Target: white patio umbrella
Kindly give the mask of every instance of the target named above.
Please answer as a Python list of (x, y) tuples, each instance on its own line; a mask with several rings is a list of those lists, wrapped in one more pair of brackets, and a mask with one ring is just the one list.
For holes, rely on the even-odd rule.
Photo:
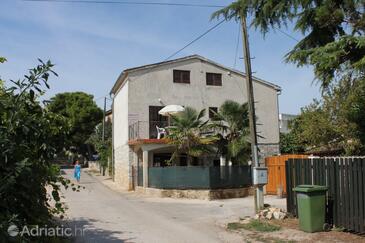
[(184, 111), (186, 109), (182, 106), (178, 105), (167, 105), (158, 112), (159, 114), (163, 116), (167, 116), (168, 118), (168, 126), (170, 126), (171, 122), (171, 115), (176, 115)]
[(175, 115), (179, 113), (184, 111), (186, 109), (182, 106), (178, 105), (167, 105), (158, 112), (160, 115), (165, 116)]

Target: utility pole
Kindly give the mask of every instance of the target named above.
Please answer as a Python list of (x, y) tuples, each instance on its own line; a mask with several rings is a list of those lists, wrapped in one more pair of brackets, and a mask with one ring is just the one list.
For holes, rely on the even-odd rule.
[[(256, 123), (255, 108), (252, 76), (251, 63), (251, 59), (250, 55), (248, 35), (247, 31), (246, 18), (242, 13), (240, 17), (241, 20), (242, 30), (243, 48), (245, 64), (245, 70), (246, 74), (248, 102), (249, 112), (249, 121), (251, 141), (251, 146), (252, 158), (254, 167), (260, 167), (258, 156), (257, 138)], [(255, 210), (256, 212), (262, 208), (264, 204), (263, 199), (263, 185), (256, 185), (255, 188), (255, 193), (254, 197), (255, 201)]]
[(103, 114), (102, 129), (102, 140), (104, 143), (105, 139), (105, 123), (106, 107), (106, 102), (107, 98), (105, 96), (104, 98), (104, 105)]

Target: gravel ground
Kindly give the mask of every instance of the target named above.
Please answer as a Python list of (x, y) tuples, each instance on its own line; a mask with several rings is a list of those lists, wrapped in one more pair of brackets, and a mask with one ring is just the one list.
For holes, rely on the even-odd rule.
[[(74, 242), (190, 242), (243, 242), (242, 235), (232, 232), (228, 232), (225, 228), (226, 223), (238, 220), (247, 216), (254, 216), (253, 197), (213, 201), (182, 199), (158, 198), (151, 198), (133, 193), (118, 190), (108, 178), (92, 175), (82, 172), (80, 185), (86, 188), (78, 192), (68, 190), (64, 191), (65, 201), (68, 207), (67, 217), (70, 226), (80, 229)], [(277, 207), (285, 207), (285, 199), (278, 199), (274, 197), (265, 197), (265, 202)], [(72, 170), (64, 170), (66, 177), (72, 178)]]

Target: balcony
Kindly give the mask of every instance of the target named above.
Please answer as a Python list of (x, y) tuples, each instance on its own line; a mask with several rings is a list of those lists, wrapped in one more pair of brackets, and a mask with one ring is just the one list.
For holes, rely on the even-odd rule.
[(135, 140), (148, 139), (157, 139), (158, 137), (158, 133), (157, 128), (165, 128), (169, 125), (167, 121), (137, 121), (129, 126), (129, 140), (131, 141)]

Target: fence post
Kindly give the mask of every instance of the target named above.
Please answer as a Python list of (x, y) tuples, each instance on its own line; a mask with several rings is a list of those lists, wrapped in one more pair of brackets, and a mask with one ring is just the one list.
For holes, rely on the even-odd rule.
[(286, 199), (287, 207), (287, 212), (288, 212), (292, 213), (291, 206), (292, 206), (291, 197), (291, 185), (292, 187), (291, 178), (292, 176), (290, 168), (290, 160), (289, 158), (286, 162), (285, 160), (286, 179), (286, 191), (287, 195)]

